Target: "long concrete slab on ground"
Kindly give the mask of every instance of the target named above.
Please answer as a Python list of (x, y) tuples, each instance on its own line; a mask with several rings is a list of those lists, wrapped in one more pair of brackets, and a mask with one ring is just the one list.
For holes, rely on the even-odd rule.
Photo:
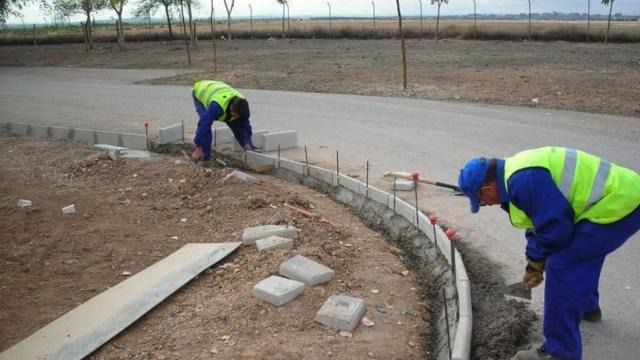
[(258, 251), (264, 251), (280, 249), (291, 249), (294, 244), (293, 239), (276, 236), (270, 236), (263, 239), (256, 240), (256, 244)]
[(242, 243), (235, 243), (199, 244), (188, 244), (162, 260), (80, 305), (44, 327), (1, 354), (0, 359), (34, 360), (39, 359), (63, 359), (67, 360), (82, 359), (123, 330), (167, 297), (204, 270), (233, 252)]
[(263, 225), (244, 229), (242, 237), (243, 242), (245, 245), (249, 245), (254, 244), (257, 240), (266, 238), (270, 236), (279, 236), (289, 238), (293, 238), (297, 233), (297, 228), (289, 226), (277, 225)]
[(287, 260), (281, 264), (279, 271), (280, 274), (294, 280), (302, 282), (309, 286), (314, 286), (329, 281), (335, 275), (335, 271), (324, 265), (314, 261), (301, 255), (298, 255)]
[(366, 305), (364, 300), (344, 295), (331, 295), (326, 301), (316, 314), (316, 321), (326, 326), (345, 331), (352, 331), (358, 324), (366, 312)]
[(294, 299), (303, 293), (305, 288), (305, 284), (300, 282), (277, 276), (271, 276), (268, 278), (263, 280), (254, 286), (252, 291), (253, 295), (265, 301), (277, 306), (283, 305)]

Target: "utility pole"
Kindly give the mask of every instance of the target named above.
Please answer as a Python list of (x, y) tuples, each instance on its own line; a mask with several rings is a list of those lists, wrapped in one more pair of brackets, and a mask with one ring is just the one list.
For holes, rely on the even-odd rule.
[(420, 39), (423, 39), (423, 9), (422, 0), (419, 0), (420, 8)]

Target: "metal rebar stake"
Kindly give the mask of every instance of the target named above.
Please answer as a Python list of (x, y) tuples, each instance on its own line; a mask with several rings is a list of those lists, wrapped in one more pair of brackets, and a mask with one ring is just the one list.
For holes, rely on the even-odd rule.
[(340, 185), (339, 176), (339, 152), (337, 149), (336, 154), (336, 172), (337, 176), (336, 178), (336, 182), (338, 186)]
[(434, 242), (436, 249), (436, 254), (439, 254), (440, 252), (438, 245), (437, 237), (436, 232), (436, 225), (434, 224), (432, 224), (433, 230)]
[(281, 155), (280, 157), (281, 150), (280, 143), (278, 146), (278, 151), (277, 155), (278, 159), (278, 168), (280, 168), (280, 161)]
[(185, 141), (184, 128), (184, 120), (181, 119), (181, 124), (182, 140), (183, 145)]
[(416, 216), (416, 227), (419, 227), (419, 213), (418, 196), (418, 192), (417, 185), (418, 185), (417, 181), (414, 181), (414, 188), (415, 198)]
[(443, 288), (443, 301), (444, 305), (445, 315), (447, 338), (447, 345), (449, 354), (449, 358), (452, 359), (451, 341), (450, 334), (449, 326), (448, 309), (447, 305), (446, 288)]
[(213, 129), (213, 146), (212, 148), (214, 153), (216, 152), (216, 148), (217, 132), (215, 126)]
[[(451, 263), (453, 279), (453, 285), (457, 295), (457, 287), (456, 270), (455, 249), (455, 244), (453, 236), (450, 240), (451, 254)], [(456, 306), (458, 306), (458, 297), (456, 294)]]
[(309, 168), (309, 162), (308, 158), (307, 145), (304, 146), (305, 154), (306, 170), (306, 175), (308, 176), (310, 175)]
[(366, 164), (366, 197), (368, 197), (369, 183), (369, 162), (367, 159)]
[(397, 183), (397, 178), (394, 178), (393, 185), (393, 206), (394, 214), (396, 211), (396, 203), (397, 191), (396, 187)]

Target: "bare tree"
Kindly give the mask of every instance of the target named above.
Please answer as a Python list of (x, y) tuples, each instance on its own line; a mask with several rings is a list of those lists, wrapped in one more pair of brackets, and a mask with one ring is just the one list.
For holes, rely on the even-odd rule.
[(118, 17), (117, 24), (117, 41), (119, 49), (123, 50), (125, 40), (124, 39), (124, 29), (122, 21), (122, 16), (123, 8), (127, 0), (109, 0), (109, 4), (111, 8), (115, 11)]
[(406, 50), (404, 36), (402, 26), (402, 18), (399, 0), (396, 0), (397, 10), (398, 14), (399, 30), (401, 42), (402, 59), (403, 71), (403, 89), (407, 90), (407, 69)]
[(327, 2), (328, 7), (329, 11), (329, 37), (332, 38), (332, 17), (331, 6), (330, 2)]
[(604, 45), (607, 45), (608, 41), (608, 37), (610, 29), (611, 19), (612, 9), (614, 1), (615, 0), (602, 0), (602, 4), (607, 5), (609, 5), (609, 9), (608, 22), (607, 29), (605, 34)]
[(9, 15), (13, 15), (21, 17), (20, 10), (29, 2), (26, 0), (0, 0), (0, 23), (4, 23)]
[(250, 31), (251, 39), (255, 38), (254, 37), (253, 32), (253, 16), (252, 5), (250, 4), (248, 4), (250, 11)]
[(441, 6), (443, 3), (448, 4), (449, 0), (431, 0), (431, 4), (437, 4), (437, 18), (436, 25), (435, 40), (438, 41), (439, 39), (439, 26), (440, 10)]
[(287, 0), (276, 0), (278, 3), (282, 5), (282, 38), (284, 39), (286, 38), (285, 29), (285, 6), (287, 2)]
[(135, 16), (141, 16), (144, 14), (155, 13), (160, 6), (164, 7), (169, 33), (169, 37), (173, 39), (171, 16), (171, 8), (176, 4), (176, 0), (142, 0), (138, 5), (134, 13)]
[(186, 31), (186, 26), (184, 14), (184, 1), (187, 1), (185, 0), (179, 0), (180, 6), (181, 21), (182, 21), (183, 34), (188, 58), (188, 65), (191, 66), (191, 62), (190, 49), (188, 37)]
[(197, 48), (197, 40), (196, 25), (194, 21), (193, 20), (193, 15), (192, 8), (196, 0), (184, 0), (187, 6), (188, 15), (189, 19), (189, 28), (191, 44), (194, 48)]
[(476, 0), (473, 0), (474, 4), (474, 40), (478, 39), (477, 38), (477, 17), (476, 4)]
[(107, 6), (107, 0), (54, 0), (53, 7), (53, 11), (64, 16), (68, 16), (80, 12), (86, 15), (86, 20), (83, 25), (83, 29), (85, 34), (85, 41), (89, 50), (93, 49), (93, 31), (91, 25), (91, 15), (96, 11), (103, 9)]
[(531, 38), (531, 0), (528, 0), (528, 20), (528, 39), (530, 42)]
[(233, 9), (235, 1), (236, 0), (230, 0), (230, 5), (229, 7), (228, 0), (223, 0), (227, 13), (227, 35), (229, 40), (231, 40), (231, 13)]
[(373, 13), (373, 38), (375, 41), (376, 37), (376, 21), (375, 6), (375, 2), (372, 0), (371, 3), (372, 3)]
[(423, 7), (422, 0), (419, 0), (420, 12), (420, 39), (423, 39)]
[(592, 0), (587, 0), (587, 30), (586, 41), (589, 42), (590, 42), (590, 1)]
[(214, 74), (217, 73), (217, 49), (216, 45), (215, 24), (215, 10), (213, 4), (213, 0), (211, 0), (211, 13), (210, 17), (212, 45), (213, 45), (213, 54), (214, 70)]

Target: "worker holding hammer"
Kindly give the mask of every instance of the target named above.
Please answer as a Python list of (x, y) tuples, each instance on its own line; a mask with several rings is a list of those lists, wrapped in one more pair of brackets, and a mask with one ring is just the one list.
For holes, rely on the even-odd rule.
[(255, 150), (252, 140), (252, 129), (249, 120), (250, 114), (248, 102), (241, 93), (222, 81), (202, 80), (194, 84), (192, 93), (194, 102), (199, 119), (194, 140), (196, 148), (191, 156), (191, 160), (210, 160), (211, 156), (212, 134), (211, 126), (216, 120), (227, 124), (232, 131), (236, 139), (245, 151)]
[(546, 274), (543, 327), (544, 343), (530, 350), (518, 352), (513, 359), (522, 360), (563, 359), (582, 359), (582, 346), (579, 326), (581, 321), (599, 321), (602, 315), (599, 302), (598, 284), (605, 257), (618, 248), (640, 229), (640, 175), (632, 170), (579, 150), (559, 147), (545, 147), (523, 151), (505, 159), (473, 158), (460, 170), (459, 187), (470, 199), (472, 213), (478, 212), (480, 206), (499, 205), (508, 212), (512, 224), (516, 227), (526, 229), (525, 235), (527, 242), (525, 254), (527, 263), (523, 277), (523, 286), (530, 288), (538, 286)]

